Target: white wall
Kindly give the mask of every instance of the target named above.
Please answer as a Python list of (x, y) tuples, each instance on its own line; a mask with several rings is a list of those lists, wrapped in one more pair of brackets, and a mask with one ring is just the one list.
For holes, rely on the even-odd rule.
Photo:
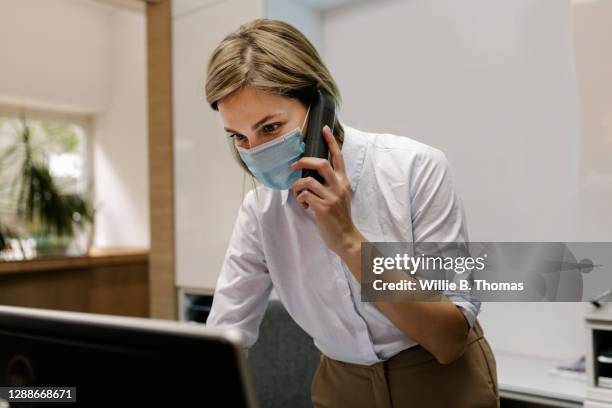
[(323, 29), (320, 9), (308, 5), (301, 2), (284, 0), (266, 0), (264, 14), (266, 18), (282, 20), (298, 28), (309, 40), (322, 56), (324, 50)]
[(115, 246), (122, 245), (146, 247), (149, 243), (148, 212), (146, 65), (145, 18), (142, 12), (108, 6), (98, 2), (83, 0), (1, 0), (0, 5), (0, 103), (17, 107), (31, 107), (68, 114), (86, 114), (94, 123), (93, 134), (89, 135), (93, 144), (94, 178), (96, 203), (102, 204), (96, 218), (95, 246)]
[[(378, 132), (389, 132), (411, 137), (441, 149), (447, 154), (454, 170), (456, 183), (465, 205), (471, 241), (570, 241), (578, 236), (578, 194), (579, 126), (575, 77), (570, 2), (555, 0), (426, 0), (361, 2), (324, 13), (324, 46), (326, 63), (339, 83), (343, 97), (342, 119), (355, 127)], [(584, 349), (583, 304), (487, 304), (482, 307), (481, 320), (493, 347), (498, 350), (569, 358)]]
[(131, 11), (113, 11), (110, 16), (111, 64), (108, 84), (109, 90), (109, 102), (105, 111), (98, 114), (95, 119), (95, 142), (94, 147), (95, 201), (98, 206), (96, 217), (95, 245), (103, 247), (110, 246), (128, 246), (149, 247), (148, 135), (147, 116), (146, 36), (146, 19), (143, 13)]
[(84, 6), (83, 2), (60, 0), (3, 0), (0, 4), (0, 48), (2, 63), (0, 67), (0, 100), (7, 102), (34, 103), (38, 105), (66, 107), (72, 111), (94, 113), (106, 108), (110, 98), (108, 82), (111, 66), (111, 51), (109, 29), (110, 14), (97, 7)]
[(585, 240), (604, 241), (612, 241), (612, 216), (610, 212), (612, 205), (612, 2), (608, 0), (582, 0), (574, 3), (575, 46), (582, 131), (580, 173), (581, 178), (580, 189), (581, 204), (580, 221)]
[[(581, 132), (579, 155), (579, 210), (571, 215), (578, 221), (574, 241), (612, 241), (612, 217), (609, 212), (612, 207), (612, 101), (612, 14), (612, 2), (605, 0), (577, 1), (572, 2), (574, 33), (574, 47), (579, 99)], [(583, 321), (585, 313), (592, 311), (591, 304), (558, 303), (554, 304), (514, 304), (510, 306), (501, 304), (487, 304), (483, 320), (498, 349), (528, 354), (572, 358), (584, 353)], [(521, 335), (515, 335), (518, 327)]]

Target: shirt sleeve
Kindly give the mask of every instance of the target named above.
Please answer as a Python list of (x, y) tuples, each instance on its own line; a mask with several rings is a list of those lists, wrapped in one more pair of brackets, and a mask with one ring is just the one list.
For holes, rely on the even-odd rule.
[(263, 251), (261, 247), (261, 234), (257, 217), (254, 207), (254, 190), (250, 190), (247, 194), (240, 208), (231, 236), (229, 244), (215, 288), (212, 307), (207, 320), (207, 326), (223, 328), (234, 328), (239, 330), (243, 336), (246, 349), (250, 348), (258, 339), (260, 325), (267, 306), (272, 287)]
[[(453, 185), (452, 175), (450, 165), (444, 153), (434, 148), (427, 146), (417, 156), (411, 179), (411, 199), (413, 239), (414, 243), (423, 242), (469, 242), (468, 233), (463, 205)], [(471, 296), (469, 291), (445, 291), (446, 295), (463, 313), (470, 327), (472, 327), (480, 310), (481, 302)]]

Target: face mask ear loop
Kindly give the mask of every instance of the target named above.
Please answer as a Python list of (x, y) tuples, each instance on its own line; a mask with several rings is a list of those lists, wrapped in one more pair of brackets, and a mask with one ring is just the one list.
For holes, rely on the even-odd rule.
[(304, 134), (304, 130), (303, 130), (308, 118), (309, 112), (311, 106), (310, 104), (308, 108), (303, 123), (301, 129), (300, 128), (302, 134)]

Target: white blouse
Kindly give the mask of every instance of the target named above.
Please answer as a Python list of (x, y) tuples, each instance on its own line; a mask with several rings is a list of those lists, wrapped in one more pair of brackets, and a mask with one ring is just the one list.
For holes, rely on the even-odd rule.
[[(212, 309), (207, 322), (208, 326), (236, 328), (243, 334), (246, 346), (250, 347), (257, 341), (259, 328), (272, 288), (296, 323), (312, 337), (317, 348), (330, 358), (351, 363), (370, 365), (387, 359), (417, 343), (402, 332), (373, 304), (361, 301), (360, 285), (341, 258), (326, 247), (317, 230), (312, 209), (304, 210), (295, 199), (291, 190), (274, 190), (260, 185), (247, 193), (238, 214), (215, 290)], [(467, 242), (468, 236), (461, 200), (454, 190), (448, 161), (441, 151), (407, 137), (362, 132), (343, 123), (345, 134), (342, 152), (351, 190), (351, 209), (353, 222), (361, 233), (371, 242)], [(463, 312), (469, 324), (473, 325), (480, 308), (480, 301), (455, 293), (448, 296)]]

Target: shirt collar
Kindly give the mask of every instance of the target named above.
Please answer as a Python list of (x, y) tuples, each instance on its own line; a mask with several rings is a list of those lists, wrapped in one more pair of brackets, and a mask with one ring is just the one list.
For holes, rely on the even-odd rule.
[[(345, 165), (347, 176), (349, 180), (351, 191), (355, 192), (361, 176), (369, 140), (368, 136), (362, 132), (341, 122), (340, 122), (344, 129), (344, 138), (343, 145), (341, 149)], [(292, 190), (280, 190), (282, 203), (285, 204), (289, 196), (293, 196)]]

